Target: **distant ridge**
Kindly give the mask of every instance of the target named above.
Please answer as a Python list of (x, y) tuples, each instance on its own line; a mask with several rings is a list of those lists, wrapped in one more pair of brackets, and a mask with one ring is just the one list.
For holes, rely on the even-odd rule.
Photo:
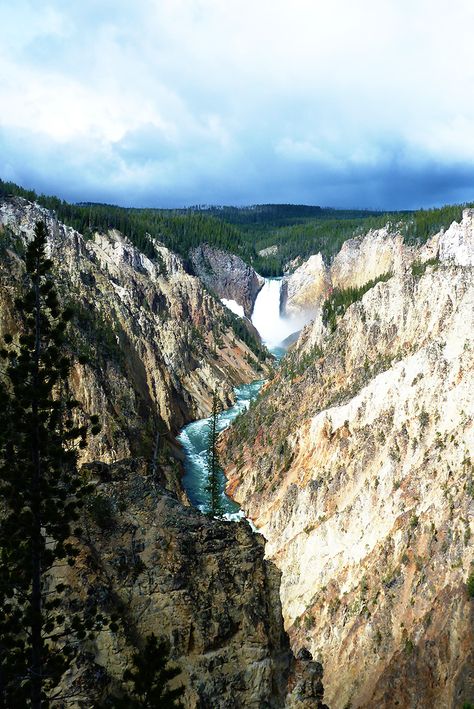
[(13, 183), (0, 180), (0, 197), (18, 196), (37, 203), (56, 212), (61, 221), (87, 235), (95, 230), (106, 231), (112, 228), (117, 229), (148, 256), (153, 257), (155, 252), (150, 235), (183, 257), (190, 270), (189, 252), (202, 243), (237, 254), (263, 276), (280, 276), (289, 268), (294, 268), (295, 259), (304, 259), (320, 251), (326, 261), (330, 261), (345, 241), (389, 224), (402, 234), (408, 243), (423, 243), (433, 234), (461, 219), (463, 208), (471, 205), (455, 205), (429, 210), (385, 212), (369, 210), (344, 209), (298, 204), (265, 204), (240, 207), (200, 205), (178, 209), (126, 207), (90, 202), (72, 204), (53, 196), (38, 195), (35, 191), (26, 189)]

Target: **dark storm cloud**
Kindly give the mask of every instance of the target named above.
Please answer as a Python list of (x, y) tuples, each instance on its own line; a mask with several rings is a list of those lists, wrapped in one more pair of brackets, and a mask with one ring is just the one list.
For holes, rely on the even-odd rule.
[(311, 0), (226, 0), (159, 0), (64, 3), (54, 0), (44, 5), (20, 0), (0, 8), (4, 38), (0, 51), (0, 176), (68, 199), (169, 206), (197, 203), (303, 202), (339, 206), (406, 208), (474, 199), (474, 51), (469, 32), (474, 18), (471, 2), (460, 0), (447, 4), (444, 0), (390, 1), (363, 0), (356, 4), (341, 0), (329, 4)]

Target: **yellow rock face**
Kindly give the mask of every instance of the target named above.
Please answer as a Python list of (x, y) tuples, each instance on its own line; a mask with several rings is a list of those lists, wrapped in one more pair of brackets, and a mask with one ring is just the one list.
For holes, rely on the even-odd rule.
[(474, 300), (472, 215), (466, 212), (462, 221), (431, 242), (431, 249), (440, 252), (440, 262), (413, 277), (409, 263), (432, 257), (428, 248), (407, 254), (397, 237), (381, 244), (377, 235), (368, 235), (360, 245), (347, 244), (335, 261), (330, 275), (337, 284), (358, 285), (389, 269), (395, 274), (387, 283), (379, 283), (348, 309), (332, 335), (326, 332), (318, 318), (305, 329), (288, 361), (269, 386), (245, 426), (228, 434), (228, 473), (234, 495), (267, 539), (267, 555), (282, 572), (281, 596), (285, 621), (295, 651), (304, 644), (324, 663), (326, 700), (332, 709), (379, 707), (457, 707), (472, 697), (473, 635), (472, 604), (466, 590), (466, 580), (473, 571), (474, 437)]

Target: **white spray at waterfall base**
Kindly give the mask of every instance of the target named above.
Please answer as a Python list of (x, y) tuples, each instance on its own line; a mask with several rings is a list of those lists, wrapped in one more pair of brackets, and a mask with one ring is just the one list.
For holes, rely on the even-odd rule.
[(281, 345), (286, 338), (298, 331), (311, 320), (311, 316), (286, 317), (281, 315), (280, 306), (282, 278), (270, 278), (265, 280), (265, 282), (257, 297), (252, 316), (252, 323), (258, 331), (263, 341), (269, 348)]
[(229, 299), (221, 298), (221, 301), (227, 308), (240, 317), (243, 318), (245, 317), (244, 309), (242, 305), (239, 305), (234, 299)]

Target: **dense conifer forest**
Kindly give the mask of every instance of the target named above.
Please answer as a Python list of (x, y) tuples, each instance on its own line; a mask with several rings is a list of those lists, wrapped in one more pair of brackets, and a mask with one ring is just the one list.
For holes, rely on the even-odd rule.
[(12, 195), (26, 198), (56, 212), (59, 219), (87, 236), (95, 230), (118, 229), (146, 254), (153, 257), (154, 249), (146, 234), (151, 235), (182, 256), (187, 263), (189, 251), (203, 242), (236, 253), (264, 276), (281, 276), (288, 264), (297, 257), (304, 259), (320, 251), (326, 260), (331, 260), (347, 239), (363, 234), (371, 228), (379, 228), (388, 223), (399, 228), (409, 243), (422, 243), (442, 228), (448, 227), (453, 220), (460, 221), (464, 204), (417, 211), (383, 212), (360, 210), (340, 210), (315, 206), (282, 204), (239, 207), (198, 205), (184, 209), (128, 208), (105, 204), (89, 203), (72, 204), (53, 196), (38, 195), (35, 191), (23, 188), (13, 183), (0, 180), (0, 198)]

